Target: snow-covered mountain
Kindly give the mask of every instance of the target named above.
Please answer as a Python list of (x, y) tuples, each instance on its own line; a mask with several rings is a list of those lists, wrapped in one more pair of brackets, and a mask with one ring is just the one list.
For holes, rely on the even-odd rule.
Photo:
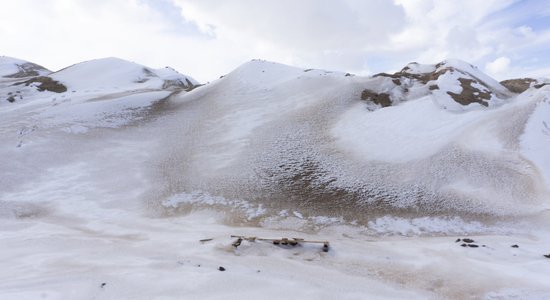
[(447, 60), (434, 65), (424, 65), (416, 63), (410, 63), (400, 71), (393, 74), (381, 73), (373, 76), (378, 80), (373, 80), (363, 92), (362, 98), (380, 106), (385, 107), (429, 95), (433, 95), (436, 103), (442, 108), (457, 111), (463, 111), (477, 108), (481, 105), (486, 107), (498, 105), (512, 96), (508, 89), (473, 66), (465, 62), (457, 60)]
[[(0, 195), (1, 261), (9, 262), (0, 273), (0, 298), (101, 298), (101, 292), (108, 298), (214, 298), (218, 296), (258, 298), (300, 297), (319, 298), (375, 296), (381, 298), (539, 298), (549, 295), (545, 253), (550, 247), (547, 228), (550, 203), (550, 89), (547, 79), (516, 79), (499, 83), (468, 63), (452, 59), (434, 65), (408, 64), (400, 72), (363, 77), (345, 73), (293, 67), (257, 59), (204, 86), (171, 68), (154, 69), (112, 57), (79, 63), (55, 72), (25, 61), (2, 57), (0, 61)], [(306, 245), (288, 251), (266, 244), (244, 242), (237, 250), (230, 246), (229, 234), (257, 236), (301, 236), (314, 240), (329, 239), (333, 248), (328, 254)], [(480, 243), (459, 242), (467, 235)]]

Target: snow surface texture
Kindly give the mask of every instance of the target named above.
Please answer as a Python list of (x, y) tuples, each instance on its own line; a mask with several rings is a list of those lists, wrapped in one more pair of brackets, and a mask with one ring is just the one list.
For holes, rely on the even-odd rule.
[[(546, 153), (549, 148), (549, 87), (531, 88), (514, 97), (476, 69), (461, 62), (446, 62), (453, 67), (438, 76), (440, 90), (449, 90), (467, 74), (492, 96), (487, 105), (444, 102), (428, 88), (437, 81), (408, 79), (408, 91), (394, 89), (389, 92), (404, 96), (387, 108), (360, 98), (364, 89), (386, 83), (391, 87), (391, 77), (361, 77), (321, 70), (307, 70), (256, 60), (207, 85), (188, 91), (198, 83), (170, 69), (156, 70), (114, 58), (83, 62), (46, 76), (67, 87), (66, 92), (40, 91), (40, 82), (16, 85), (30, 78), (8, 79), (0, 87), (0, 170), (0, 260), (4, 262), (0, 274), (0, 298), (47, 299), (256, 298), (432, 299), (451, 298), (549, 298), (546, 254), (550, 254), (548, 206), (550, 164)], [(328, 254), (313, 244), (288, 249), (263, 242), (245, 242), (237, 249), (232, 248), (230, 234), (266, 237), (299, 237), (332, 242)], [(418, 75), (435, 71), (443, 66), (413, 64), (407, 71)], [(456, 240), (467, 236), (475, 240), (476, 249)], [(12, 102), (3, 100), (13, 95), (22, 95)]]

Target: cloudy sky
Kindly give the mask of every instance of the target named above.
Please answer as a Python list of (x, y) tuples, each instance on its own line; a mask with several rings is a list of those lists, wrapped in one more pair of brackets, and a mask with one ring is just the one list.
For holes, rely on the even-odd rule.
[(307, 68), (319, 68), (364, 74), (398, 70), (408, 62), (435, 63), (447, 58), (458, 58), (472, 63), (498, 79), (520, 76), (550, 76), (550, 0), (466, 0), (458, 1), (426, 0), (119, 0), (0, 0), (0, 54), (33, 61), (55, 70), (77, 62), (97, 58), (115, 56), (157, 68), (169, 65), (203, 82), (215, 79), (251, 59), (259, 58)]

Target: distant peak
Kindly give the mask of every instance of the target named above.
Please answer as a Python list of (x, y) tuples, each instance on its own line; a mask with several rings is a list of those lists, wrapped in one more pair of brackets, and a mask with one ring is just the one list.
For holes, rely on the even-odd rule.
[(27, 61), (16, 58), (5, 56), (0, 56), (0, 77), (9, 78), (22, 78), (36, 76), (42, 76), (51, 73), (51, 71), (40, 65)]

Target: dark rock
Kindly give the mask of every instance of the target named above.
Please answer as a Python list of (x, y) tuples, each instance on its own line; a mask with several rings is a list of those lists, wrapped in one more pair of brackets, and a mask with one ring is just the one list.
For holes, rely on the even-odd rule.
[(543, 257), (550, 258), (550, 254), (547, 254), (542, 256), (545, 256)]
[(463, 242), (467, 243), (471, 243), (476, 242), (472, 239), (466, 238), (462, 240)]
[(474, 248), (480, 247), (478, 245), (474, 244), (469, 244), (466, 246)]
[(467, 247), (469, 245), (464, 243), (460, 245), (463, 247)]
[(364, 100), (371, 101), (376, 104), (383, 106), (381, 107), (386, 107), (391, 106), (392, 102), (390, 98), (390, 95), (386, 93), (377, 93), (367, 89), (364, 89), (361, 95), (361, 99)]
[(462, 240), (460, 238), (456, 240), (455, 243), (460, 242)]
[(513, 248), (518, 248), (520, 247), (516, 244), (510, 246)]
[(106, 283), (101, 283), (101, 288), (104, 288), (106, 285)]
[(500, 83), (513, 93), (521, 93), (528, 89), (530, 87), (531, 83), (536, 82), (536, 80), (532, 78), (519, 78), (515, 79), (511, 79), (502, 81)]
[(241, 245), (242, 239), (240, 238), (238, 238), (232, 245), (236, 248)]
[(223, 267), (221, 266), (217, 269), (220, 271), (224, 271), (227, 270)]

